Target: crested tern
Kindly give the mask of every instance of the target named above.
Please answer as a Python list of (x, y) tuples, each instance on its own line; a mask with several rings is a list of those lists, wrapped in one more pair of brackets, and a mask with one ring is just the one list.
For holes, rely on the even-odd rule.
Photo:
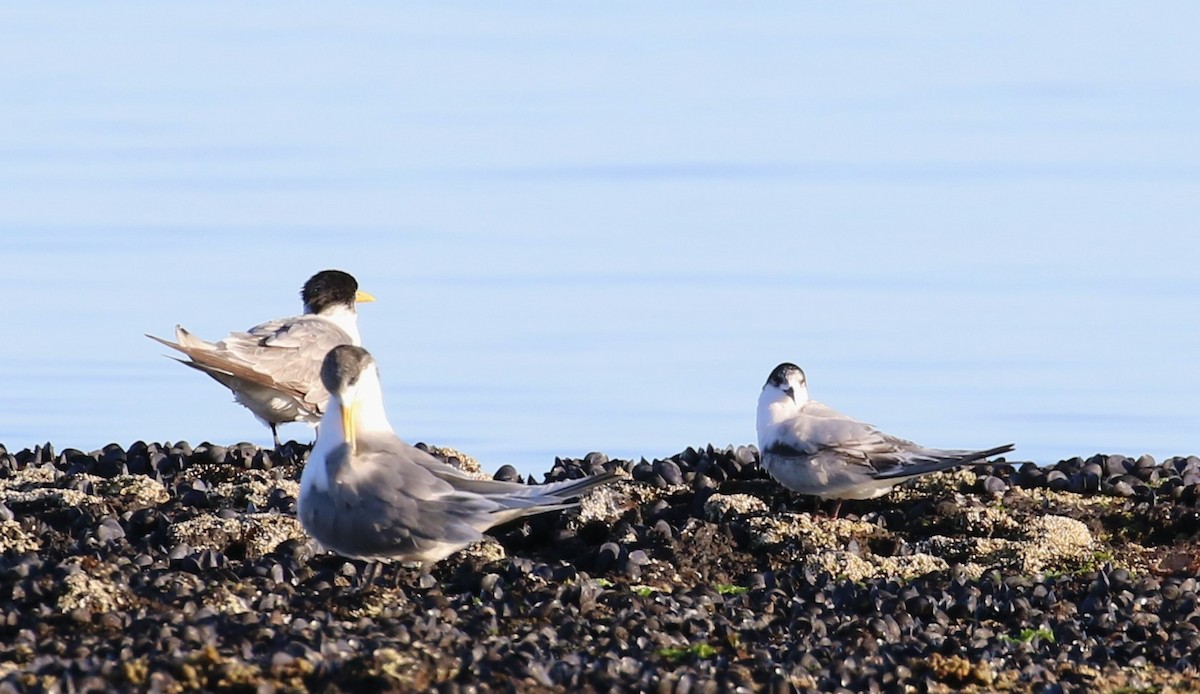
[(367, 560), (433, 563), (483, 538), (483, 532), (497, 525), (526, 516), (576, 506), (572, 500), (617, 477), (615, 470), (578, 480), (532, 485), (471, 478), (399, 438), (387, 420), (376, 361), (364, 348), (342, 344), (329, 352), (321, 369), (322, 382), (332, 396), (320, 424), (316, 442), (301, 477), (297, 514), (305, 530), (326, 549), (347, 557)]
[(329, 350), (341, 344), (361, 344), (355, 303), (374, 301), (374, 297), (359, 288), (354, 276), (338, 270), (324, 270), (314, 275), (304, 284), (301, 294), (304, 310), (303, 315), (267, 321), (242, 332), (234, 332), (215, 343), (198, 338), (181, 326), (176, 326), (176, 342), (149, 335), (151, 339), (185, 354), (189, 359), (176, 360), (207, 374), (230, 389), (236, 401), (246, 407), (271, 430), (276, 448), (280, 446), (278, 424), (300, 421), (316, 424), (320, 419), (329, 396), (320, 379), (321, 364)]

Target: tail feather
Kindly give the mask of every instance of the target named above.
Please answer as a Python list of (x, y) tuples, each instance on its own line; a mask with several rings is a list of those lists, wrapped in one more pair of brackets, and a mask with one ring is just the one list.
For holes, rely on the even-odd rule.
[(176, 325), (176, 338), (181, 346), (187, 349), (193, 350), (198, 349), (210, 350), (216, 347), (214, 344), (197, 337), (192, 334), (180, 325)]
[(607, 483), (621, 476), (620, 472), (610, 471), (579, 479), (536, 485), (528, 485), (469, 477), (456, 469), (435, 459), (416, 461), (436, 476), (451, 483), (455, 488), (466, 492), (499, 498), (506, 497), (519, 506), (547, 504), (565, 502), (563, 508), (575, 505), (568, 500), (581, 496), (594, 488)]
[(182, 342), (176, 343), (148, 334), (146, 336), (189, 357), (191, 361), (176, 359), (177, 361), (207, 374), (235, 391), (240, 389), (233, 384), (247, 384), (242, 387), (254, 387), (270, 389), (301, 402), (306, 402), (306, 395), (291, 384), (277, 381), (269, 375), (256, 370), (250, 365), (240, 360), (228, 358), (220, 351), (212, 349), (213, 345), (193, 336), (181, 327), (177, 325), (177, 338)]
[[(582, 496), (595, 488), (609, 483), (621, 477), (621, 473), (611, 470), (579, 479), (540, 485), (546, 494), (564, 500)], [(534, 489), (539, 488), (535, 485)]]
[(595, 488), (618, 479), (622, 475), (615, 471), (608, 471), (580, 479), (540, 485), (529, 485), (530, 494), (510, 495), (497, 500), (507, 508), (496, 515), (507, 520), (559, 510), (571, 509), (580, 505), (578, 498)]
[(186, 354), (188, 352), (179, 344), (163, 338), (148, 334), (145, 334), (145, 336), (155, 341), (172, 349), (182, 352)]
[(987, 458), (1014, 450), (1015, 444), (1007, 444), (989, 449), (977, 451), (956, 450), (952, 451), (932, 451), (926, 456), (917, 456), (915, 462), (897, 466), (888, 470), (882, 471), (875, 475), (875, 479), (899, 479), (917, 476), (967, 465), (981, 465), (990, 463)]
[(1007, 444), (995, 447), (987, 450), (967, 452), (955, 451), (959, 454), (958, 458), (960, 462), (966, 463), (1010, 452), (1015, 450), (1015, 444)]
[(145, 336), (170, 348), (184, 353), (191, 356), (194, 351), (201, 350), (210, 350), (214, 348), (214, 344), (197, 337), (192, 334), (180, 325), (176, 325), (175, 328), (177, 342), (172, 342), (166, 339), (145, 333)]
[(184, 365), (197, 370), (209, 376), (236, 393), (241, 390), (252, 388), (257, 386), (261, 386), (261, 384), (252, 383), (231, 373), (227, 370), (194, 361), (188, 361), (183, 359), (173, 358), (176, 361)]

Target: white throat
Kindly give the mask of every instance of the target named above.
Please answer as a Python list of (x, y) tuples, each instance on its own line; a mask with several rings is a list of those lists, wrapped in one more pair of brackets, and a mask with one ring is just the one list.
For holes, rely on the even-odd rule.
[(358, 437), (366, 434), (379, 433), (394, 434), (394, 430), (388, 421), (383, 401), (382, 390), (377, 368), (372, 364), (360, 377), (357, 384), (348, 396), (353, 398), (355, 403), (355, 427)]
[(330, 486), (328, 472), (325, 461), (346, 439), (342, 424), (342, 403), (335, 397), (329, 397), (325, 411), (317, 427), (317, 437), (302, 473), (300, 483), (302, 500), (305, 490), (327, 490)]
[[(312, 489), (325, 490), (329, 488), (329, 472), (323, 462), (340, 447), (349, 442), (343, 427), (343, 405), (341, 397), (331, 396), (317, 430), (317, 438), (301, 477), (301, 490)], [(355, 438), (360, 441), (365, 436), (381, 433), (395, 435), (393, 429), (387, 419), (383, 404), (381, 385), (375, 367), (371, 366), (372, 371), (361, 375), (357, 384), (341, 395), (354, 403), (354, 422)]]
[(807, 401), (807, 392), (803, 389), (796, 394), (800, 397), (795, 399), (777, 387), (765, 387), (760, 394), (757, 412), (757, 431), (761, 449), (766, 434), (780, 423), (792, 418), (798, 414), (802, 403)]
[(352, 345), (361, 347), (361, 338), (357, 322), (357, 312), (355, 308), (339, 304), (327, 308), (317, 315), (334, 323), (350, 336)]

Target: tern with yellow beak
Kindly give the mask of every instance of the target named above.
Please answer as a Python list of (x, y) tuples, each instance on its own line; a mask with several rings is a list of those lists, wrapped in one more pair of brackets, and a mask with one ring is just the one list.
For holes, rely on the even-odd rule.
[(530, 485), (472, 478), (400, 439), (389, 424), (384, 407), (376, 360), (362, 347), (342, 345), (329, 352), (321, 371), (323, 384), (332, 396), (318, 429), (317, 440), (301, 477), (297, 514), (304, 529), (325, 548), (346, 557), (370, 560), (433, 563), (481, 539), (487, 529), (517, 518), (572, 507), (576, 498), (619, 476), (613, 471), (581, 479), (540, 485)]
[(236, 401), (246, 407), (271, 430), (277, 449), (280, 445), (277, 428), (279, 424), (300, 421), (314, 424), (320, 421), (329, 395), (320, 378), (321, 363), (330, 349), (343, 344), (361, 344), (355, 303), (375, 301), (373, 296), (359, 289), (354, 276), (338, 270), (326, 270), (316, 274), (306, 282), (301, 292), (304, 309), (303, 315), (269, 321), (242, 332), (234, 332), (215, 344), (199, 338), (176, 325), (176, 343), (147, 334), (152, 339), (187, 355), (190, 360), (178, 359), (184, 364), (207, 374), (230, 389)]

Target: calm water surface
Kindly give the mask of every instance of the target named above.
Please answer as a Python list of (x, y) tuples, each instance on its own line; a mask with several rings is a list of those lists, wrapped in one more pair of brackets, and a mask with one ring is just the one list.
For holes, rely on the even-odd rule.
[[(456, 5), (330, 7), (63, 3), (0, 8), (0, 250), (5, 288), (0, 318), (0, 441), (12, 449), (47, 441), (86, 449), (138, 439), (268, 443), (269, 433), (212, 381), (170, 362), (142, 333), (169, 335), (177, 322), (210, 339), (299, 309), (299, 285), (322, 267), (349, 269), (379, 301), (360, 310), (364, 341), (380, 360), (391, 419), (403, 437), (459, 447), (492, 468), (509, 462), (526, 472), (545, 471), (556, 455), (664, 456), (690, 445), (752, 443), (756, 395), (771, 368), (787, 359), (806, 368), (813, 396), (894, 433), (935, 445), (975, 448), (1016, 441), (1020, 458), (1043, 462), (1102, 451), (1163, 456), (1200, 453), (1200, 321), (1200, 80), (1194, 4), (1150, 3), (1131, 15), (1122, 4), (836, 5)], [(283, 434), (307, 441), (311, 430), (292, 424)]]

